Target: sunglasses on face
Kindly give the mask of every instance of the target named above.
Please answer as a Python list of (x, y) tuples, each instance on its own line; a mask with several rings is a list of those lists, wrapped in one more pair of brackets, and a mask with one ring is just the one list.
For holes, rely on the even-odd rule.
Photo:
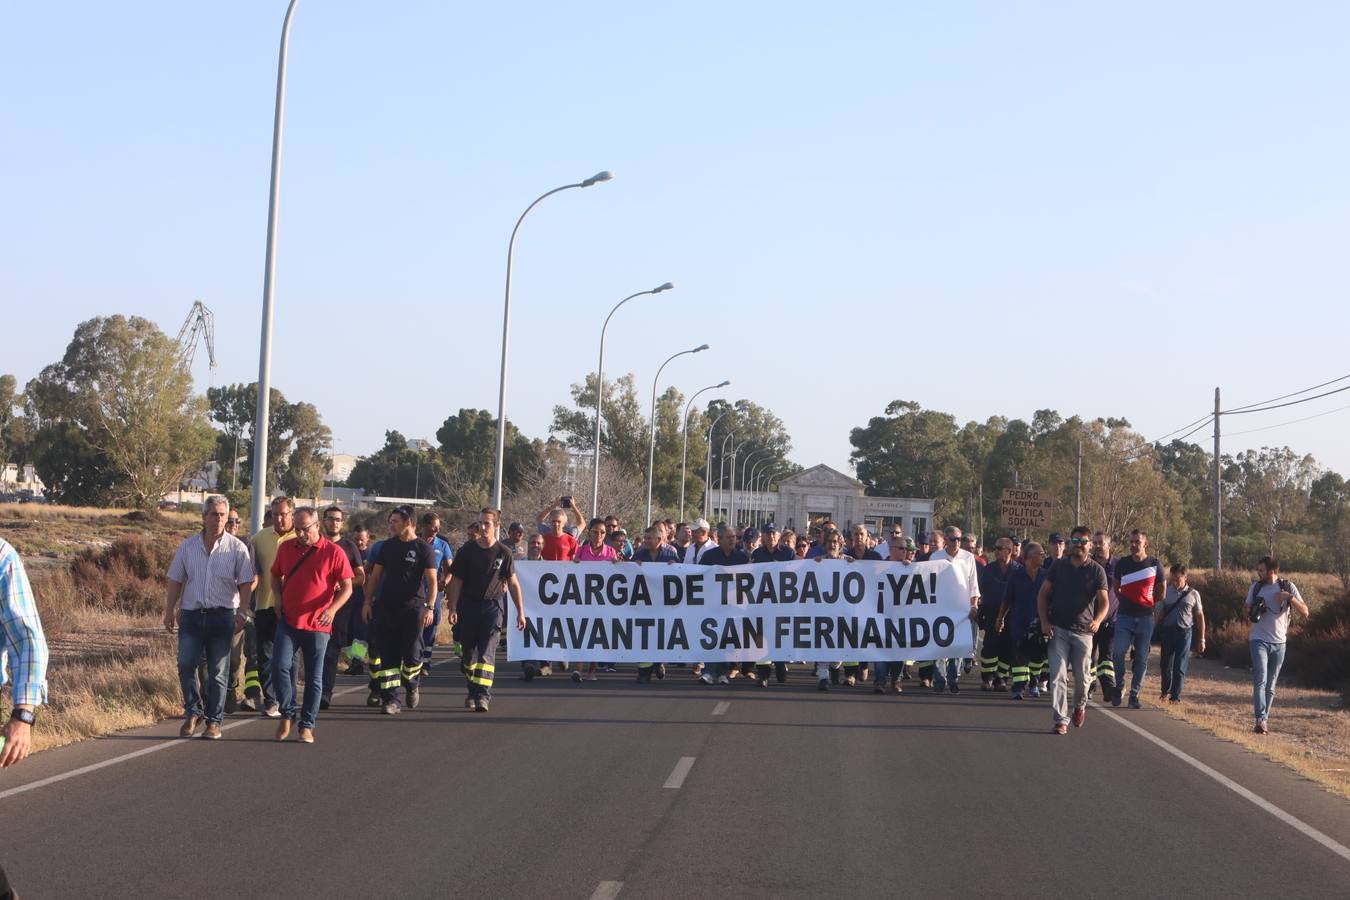
[(1092, 542), (1090, 538), (1072, 538), (1068, 543), (1075, 545), (1080, 545), (1089, 544)]

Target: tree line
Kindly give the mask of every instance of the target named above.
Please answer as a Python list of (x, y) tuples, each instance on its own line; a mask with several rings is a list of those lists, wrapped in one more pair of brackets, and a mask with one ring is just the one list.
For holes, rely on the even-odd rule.
[[(252, 487), (257, 383), (210, 387), (199, 396), (172, 340), (148, 319), (115, 315), (80, 323), (61, 360), (46, 367), (19, 392), (14, 375), (0, 375), (0, 463), (33, 464), (51, 501), (72, 504), (154, 508), (163, 496), (204, 473), (214, 460), (215, 488), (241, 496)], [(316, 497), (326, 482), (389, 496), (419, 496), (451, 509), (476, 509), (487, 504), (495, 458), (496, 418), (486, 410), (464, 407), (446, 417), (431, 448), (421, 449), (391, 427), (380, 450), (359, 459), (345, 482), (331, 480), (332, 433), (313, 403), (290, 400), (275, 387), (270, 394), (266, 487), (295, 496)], [(685, 397), (672, 387), (657, 400), (653, 496), (658, 508), (672, 512), (679, 504), (683, 461), (688, 458), (684, 490), (688, 508), (701, 508), (708, 455), (707, 425), (719, 418), (712, 454), (713, 483), (724, 469), (722, 436), (736, 435), (724, 448), (742, 461), (752, 452), (787, 472), (790, 441), (780, 418), (750, 401), (714, 400), (705, 410), (689, 409), (687, 449), (684, 429)], [(571, 404), (556, 406), (547, 438), (530, 438), (507, 420), (503, 482), (509, 497), (559, 496), (566, 489), (589, 497), (596, 383), (593, 373), (571, 386)], [(637, 514), (636, 497), (645, 492), (650, 418), (644, 414), (632, 374), (606, 381), (606, 401), (601, 432), (601, 508)]]
[[(858, 477), (875, 493), (936, 498), (938, 520), (986, 530), (986, 540), (1009, 531), (999, 525), (999, 501), (1003, 488), (1032, 486), (1057, 502), (1046, 530), (1068, 531), (1074, 524), (1077, 464), (1080, 442), (1082, 455), (1081, 522), (1122, 539), (1133, 528), (1145, 529), (1166, 558), (1199, 566), (1213, 565), (1214, 455), (1200, 445), (1177, 439), (1151, 444), (1123, 418), (1084, 419), (1048, 409), (1037, 410), (1029, 421), (998, 416), (960, 424), (953, 415), (899, 399), (849, 435)], [(1350, 583), (1350, 487), (1341, 475), (1286, 447), (1266, 447), (1221, 456), (1224, 565), (1253, 566), (1262, 555), (1277, 554), (1292, 568), (1332, 570)]]

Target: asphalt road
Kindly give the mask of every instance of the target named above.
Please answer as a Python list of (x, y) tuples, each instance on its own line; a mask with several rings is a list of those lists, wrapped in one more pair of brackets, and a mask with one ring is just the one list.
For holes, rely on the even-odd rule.
[[(820, 694), (803, 666), (783, 686), (700, 687), (683, 668), (655, 686), (635, 685), (630, 671), (581, 686), (556, 676), (525, 685), (500, 661), (501, 678), (491, 714), (465, 712), (461, 676), (435, 673), (424, 689), (422, 707), (391, 719), (363, 707), (364, 691), (342, 694), (320, 719), (315, 746), (272, 742), (273, 721), (234, 716), (221, 742), (171, 740), (176, 722), (39, 755), (0, 776), (0, 860), (24, 899), (104, 897), (428, 897), (671, 898), (705, 896), (840, 898), (961, 895), (987, 897), (1257, 896), (1350, 897), (1350, 860), (1094, 707), (1083, 729), (1054, 737), (1046, 700), (1017, 702), (967, 687), (959, 697), (917, 691), (880, 697), (861, 687)], [(1151, 711), (1113, 710), (1340, 845), (1350, 846), (1350, 804), (1264, 760)], [(47, 779), (139, 751), (142, 755), (57, 781)]]

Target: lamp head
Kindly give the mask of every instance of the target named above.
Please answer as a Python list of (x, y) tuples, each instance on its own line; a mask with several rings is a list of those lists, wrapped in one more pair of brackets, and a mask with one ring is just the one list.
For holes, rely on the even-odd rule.
[(726, 380), (715, 387), (720, 388), (726, 387), (730, 385), (730, 381)]
[(690, 351), (695, 353), (709, 349), (709, 345), (703, 344)]
[(607, 171), (602, 171), (581, 182), (581, 187), (588, 187), (598, 183), (607, 182), (613, 178), (612, 172)]
[(673, 283), (668, 281), (653, 289), (650, 293), (655, 294), (669, 290), (674, 289), (675, 285)]

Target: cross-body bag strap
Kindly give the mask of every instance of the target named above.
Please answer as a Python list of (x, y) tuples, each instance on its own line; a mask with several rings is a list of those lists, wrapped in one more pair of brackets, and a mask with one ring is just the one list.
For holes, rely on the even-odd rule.
[(290, 582), (290, 577), (300, 570), (301, 565), (305, 565), (305, 560), (319, 552), (319, 545), (313, 544), (309, 549), (300, 555), (300, 559), (296, 560), (296, 564), (292, 565), (289, 572), (286, 572), (286, 578), (281, 579), (281, 595), (278, 596), (277, 602), (281, 604), (281, 610), (284, 614), (286, 610), (286, 587)]
[[(1177, 598), (1171, 606), (1164, 611), (1163, 622), (1176, 611), (1184, 601), (1187, 595), (1194, 589), (1188, 586), (1187, 588), (1179, 593)], [(1180, 627), (1174, 623), (1173, 627)]]

